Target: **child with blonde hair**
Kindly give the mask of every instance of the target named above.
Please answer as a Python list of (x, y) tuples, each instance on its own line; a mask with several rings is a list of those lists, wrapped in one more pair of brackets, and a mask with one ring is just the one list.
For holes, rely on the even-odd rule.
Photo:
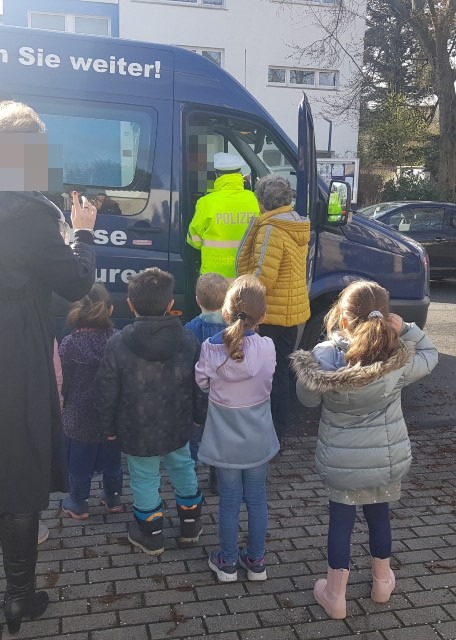
[(358, 505), (362, 506), (368, 526), (373, 581), (371, 595), (374, 602), (387, 603), (395, 586), (395, 577), (390, 565), (392, 542), (389, 509), (389, 503), (400, 499), (401, 481), (408, 471), (412, 460), (410, 443), (401, 405), (401, 392), (404, 387), (430, 373), (438, 361), (438, 351), (418, 326), (406, 323), (397, 315), (389, 312), (389, 293), (375, 282), (357, 281), (344, 290), (326, 318), (327, 341), (316, 346), (312, 352), (297, 351), (293, 356), (293, 368), (297, 376), (297, 394), (300, 401), (307, 407), (322, 405), (316, 453), (316, 467), (327, 489), (329, 497), (328, 566), (327, 578), (316, 581), (314, 597), (332, 619), (346, 618), (346, 586), (349, 577), (350, 543)]
[[(185, 328), (191, 331), (197, 339), (200, 345), (207, 339), (222, 331), (226, 327), (226, 323), (222, 315), (222, 308), (228, 288), (228, 282), (224, 277), (217, 273), (208, 272), (199, 277), (196, 284), (196, 301), (202, 312), (185, 325)], [(202, 437), (204, 426), (194, 424), (190, 440), (190, 449), (193, 460), (197, 463), (199, 446)], [(217, 478), (214, 467), (210, 467), (208, 480), (210, 489), (214, 494), (218, 494)]]
[[(264, 319), (266, 312), (265, 287), (253, 276), (240, 276), (229, 288), (222, 311), (228, 327), (203, 343), (199, 361), (196, 366), (196, 380), (201, 389), (209, 392), (208, 414), (198, 456), (202, 462), (216, 467), (219, 487), (219, 526), (220, 550), (211, 552), (208, 565), (221, 582), (236, 582), (238, 563), (247, 570), (248, 580), (265, 580), (267, 576), (264, 559), (268, 517), (266, 486), (269, 460), (279, 451), (279, 444), (272, 421), (270, 395), (276, 362), (274, 344), (270, 338), (258, 335), (255, 330)], [(239, 552), (238, 545), (239, 511), (244, 498), (248, 513), (248, 536), (247, 547)]]

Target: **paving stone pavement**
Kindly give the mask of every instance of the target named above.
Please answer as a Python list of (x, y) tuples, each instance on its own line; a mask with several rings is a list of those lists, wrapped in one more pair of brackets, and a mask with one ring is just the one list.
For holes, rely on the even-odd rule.
[[(343, 621), (331, 621), (313, 599), (312, 586), (326, 569), (325, 548), (328, 516), (324, 491), (313, 467), (315, 436), (288, 439), (287, 450), (271, 463), (269, 482), (270, 527), (268, 542), (268, 581), (260, 583), (248, 582), (242, 570), (237, 584), (218, 584), (207, 566), (207, 553), (217, 546), (217, 498), (208, 493), (206, 473), (201, 470), (201, 485), (205, 494), (204, 529), (198, 548), (180, 550), (175, 543), (178, 522), (170, 483), (165, 479), (162, 493), (167, 507), (166, 550), (158, 560), (132, 549), (126, 537), (127, 523), (132, 520), (131, 495), (127, 484), (124, 497), (125, 513), (106, 515), (96, 496), (100, 493), (99, 477), (94, 482), (90, 519), (79, 523), (61, 514), (59, 496), (53, 495), (49, 509), (41, 515), (50, 529), (50, 539), (39, 548), (38, 587), (48, 589), (52, 603), (41, 620), (23, 623), (19, 638), (67, 638), (71, 640), (203, 640), (321, 640), (342, 638), (346, 640), (456, 640), (456, 470), (456, 427), (412, 432), (414, 463), (403, 488), (401, 502), (392, 504), (392, 524), (394, 536), (392, 565), (397, 575), (397, 588), (389, 603), (382, 605), (371, 602), (367, 532), (365, 523), (358, 518), (353, 536), (352, 567), (348, 589), (348, 617)], [(246, 539), (246, 511), (241, 512), (241, 543)], [(3, 626), (0, 640), (10, 637)]]

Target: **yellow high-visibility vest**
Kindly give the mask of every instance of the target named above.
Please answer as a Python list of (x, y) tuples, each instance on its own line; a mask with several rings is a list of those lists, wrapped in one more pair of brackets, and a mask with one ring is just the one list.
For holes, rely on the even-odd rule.
[(190, 224), (187, 236), (187, 242), (193, 247), (201, 251), (201, 268), (200, 273), (215, 272), (227, 278), (232, 279), (236, 277), (236, 256), (238, 248), (251, 219), (259, 215), (259, 204), (253, 192), (244, 189), (243, 176), (239, 173), (222, 175), (214, 182), (214, 191), (199, 199), (196, 206), (195, 214)]

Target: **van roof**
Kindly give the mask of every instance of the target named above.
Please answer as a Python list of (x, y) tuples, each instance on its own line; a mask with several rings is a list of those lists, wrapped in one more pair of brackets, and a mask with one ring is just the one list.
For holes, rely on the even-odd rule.
[(100, 36), (93, 36), (2, 25), (0, 29), (0, 84), (3, 96), (14, 98), (15, 94), (54, 98), (65, 97), (81, 98), (81, 92), (85, 93), (85, 98), (105, 100), (110, 93), (118, 102), (142, 104), (141, 98), (165, 99), (229, 109), (258, 116), (277, 129), (294, 150), (295, 146), (262, 106), (235, 78), (212, 62), (199, 55), (180, 47)]

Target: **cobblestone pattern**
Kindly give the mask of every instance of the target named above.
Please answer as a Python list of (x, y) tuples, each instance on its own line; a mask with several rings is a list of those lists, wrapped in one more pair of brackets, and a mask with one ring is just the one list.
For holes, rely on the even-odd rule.
[[(345, 621), (331, 621), (313, 599), (312, 585), (326, 570), (325, 544), (328, 517), (324, 491), (313, 467), (314, 437), (290, 438), (286, 452), (271, 463), (269, 482), (270, 526), (268, 542), (268, 581), (261, 583), (248, 582), (242, 570), (237, 584), (218, 584), (207, 566), (207, 553), (217, 546), (217, 499), (208, 492), (206, 473), (201, 471), (201, 485), (205, 494), (204, 528), (199, 547), (185, 550), (176, 548), (177, 520), (171, 487), (166, 479), (162, 491), (166, 506), (166, 551), (158, 560), (132, 549), (126, 537), (127, 524), (131, 519), (131, 495), (127, 486), (124, 497), (125, 514), (106, 514), (99, 503), (100, 482), (94, 480), (90, 519), (81, 524), (62, 515), (58, 496), (54, 496), (43, 518), (50, 529), (50, 539), (39, 548), (38, 587), (48, 589), (52, 603), (41, 620), (23, 623), (19, 638), (67, 638), (71, 640), (201, 640), (209, 637), (215, 640), (318, 640), (326, 639), (409, 640), (456, 640), (456, 471), (456, 427), (413, 432), (414, 465), (403, 487), (402, 499), (391, 508), (394, 537), (392, 564), (397, 576), (397, 588), (388, 605), (374, 604), (370, 598), (370, 579), (366, 524), (359, 518), (353, 535), (351, 575), (347, 592), (349, 614)], [(241, 543), (246, 537), (246, 511), (241, 512)], [(0, 633), (1, 640), (9, 638), (5, 626)], [(0, 586), (4, 588), (4, 577), (0, 575)]]

